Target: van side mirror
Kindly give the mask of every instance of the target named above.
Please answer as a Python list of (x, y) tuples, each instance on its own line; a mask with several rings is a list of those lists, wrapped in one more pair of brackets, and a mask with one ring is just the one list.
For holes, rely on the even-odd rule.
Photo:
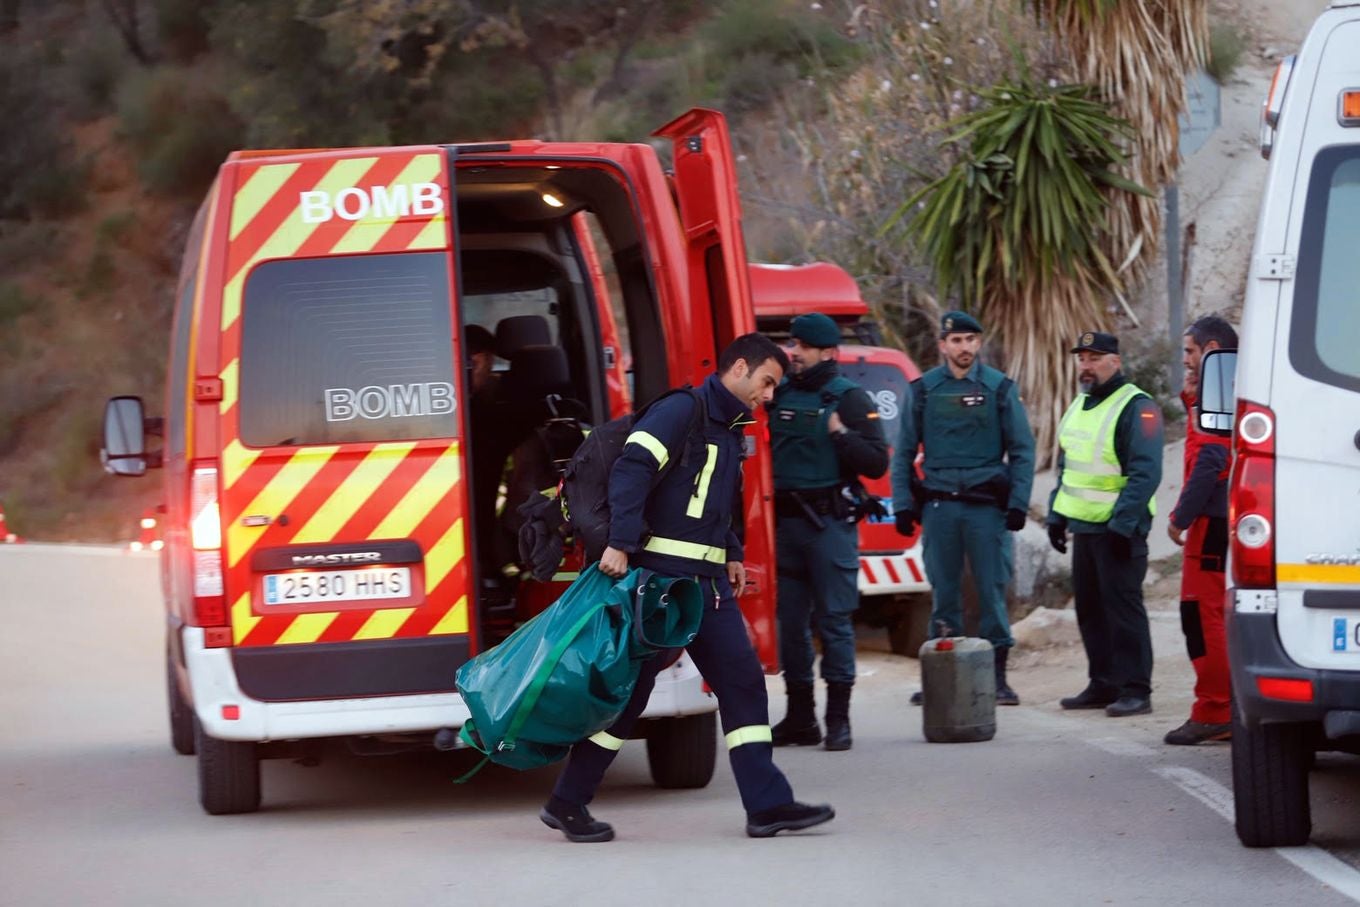
[(102, 448), (100, 454), (101, 463), (108, 474), (124, 476), (142, 476), (148, 468), (160, 467), (160, 454), (146, 452), (146, 437), (149, 421), (153, 430), (159, 430), (160, 419), (150, 420), (146, 419), (141, 398), (134, 396), (121, 396), (108, 399), (105, 411)]
[(1200, 368), (1197, 416), (1200, 429), (1211, 434), (1227, 436), (1232, 434), (1236, 405), (1235, 392), (1236, 350), (1215, 349), (1208, 352), (1201, 361)]

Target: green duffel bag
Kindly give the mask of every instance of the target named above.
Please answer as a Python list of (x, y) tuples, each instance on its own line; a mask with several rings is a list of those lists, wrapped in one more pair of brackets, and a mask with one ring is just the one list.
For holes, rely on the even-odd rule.
[(643, 663), (662, 649), (685, 647), (698, 632), (703, 607), (702, 594), (696, 580), (667, 578), (637, 567), (618, 580), (600, 572), (597, 564), (589, 566), (555, 603), (526, 623), (498, 645), (469, 660), (457, 671), (456, 684), (471, 714), (458, 736), (497, 764), (521, 770), (540, 767), (564, 758), (573, 744), (611, 726), (629, 701)]

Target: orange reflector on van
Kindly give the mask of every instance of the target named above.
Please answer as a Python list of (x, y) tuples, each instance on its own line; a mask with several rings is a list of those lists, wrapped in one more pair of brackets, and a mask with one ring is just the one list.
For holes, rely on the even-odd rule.
[(1341, 94), (1339, 109), (1339, 120), (1342, 126), (1360, 126), (1360, 88), (1344, 90)]
[(1262, 696), (1271, 699), (1296, 702), (1310, 702), (1314, 699), (1313, 683), (1308, 679), (1257, 677), (1258, 690)]
[(230, 647), (233, 643), (231, 627), (221, 626), (214, 627), (204, 627), (204, 648), (213, 648)]
[(225, 720), (240, 720), (240, 709), (239, 705), (223, 705), (221, 708), (222, 718)]

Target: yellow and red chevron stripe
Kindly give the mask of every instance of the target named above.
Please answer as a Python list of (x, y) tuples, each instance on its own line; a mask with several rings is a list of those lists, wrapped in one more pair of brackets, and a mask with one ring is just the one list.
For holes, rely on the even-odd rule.
[(417, 152), (396, 150), (352, 157), (328, 157), (300, 162), (242, 164), (238, 176), (239, 186), (233, 197), (228, 231), (229, 243), (221, 307), (222, 351), (227, 364), (221, 369), (222, 397), (218, 412), (227, 417), (239, 395), (239, 319), (245, 282), (255, 264), (277, 258), (432, 250), (450, 246), (447, 207), (433, 215), (368, 216), (354, 221), (337, 217), (318, 223), (304, 222), (301, 193), (320, 191), (332, 197), (345, 188), (382, 189), (390, 196), (401, 186), (435, 182), (447, 197), (443, 155), (435, 151)]
[[(286, 452), (252, 450), (240, 442), (238, 420), (240, 315), (245, 283), (254, 265), (271, 259), (446, 249), (450, 242), (444, 155), (435, 149), (395, 149), (310, 156), (302, 160), (250, 159), (238, 163), (226, 228), (228, 241), (220, 319), (222, 397), (219, 403), (225, 577), (235, 644), (244, 646), (279, 645), (467, 633), (470, 573), (466, 557), (461, 445), (455, 441), (398, 442), (352, 446), (310, 446)], [(424, 553), (424, 599), (413, 607), (359, 607), (308, 613), (270, 614), (253, 599), (257, 578), (251, 568), (251, 554), (260, 549), (292, 545), (394, 539), (414, 539)], [(321, 193), (332, 200), (346, 188), (409, 201), (417, 184), (437, 184), (445, 202), (435, 214), (414, 213), (420, 206), (405, 204), (406, 213), (369, 211), (357, 220), (334, 216), (310, 224), (304, 216), (303, 193)], [(269, 516), (269, 524), (250, 528), (241, 522), (246, 516)]]
[[(239, 590), (231, 609), (234, 642), (239, 645), (270, 645), (467, 633), (468, 628), (466, 547), (459, 443), (398, 442), (372, 445), (367, 451), (340, 451), (334, 447), (302, 447), (288, 456), (253, 457), (249, 469), (230, 461), (256, 453), (239, 448), (224, 453), (223, 486), (229, 509), (224, 515), (228, 530), (224, 551), (229, 589)], [(424, 602), (417, 607), (361, 608), (300, 614), (260, 614), (251, 601), (255, 582), (249, 556), (256, 549), (333, 540), (414, 539), (424, 552)], [(285, 524), (275, 521), (264, 527), (242, 526), (243, 515), (290, 513), (308, 516)]]

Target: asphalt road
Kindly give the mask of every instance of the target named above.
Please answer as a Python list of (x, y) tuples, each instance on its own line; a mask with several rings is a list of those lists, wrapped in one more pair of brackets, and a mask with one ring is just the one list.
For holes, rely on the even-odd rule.
[[(997, 739), (979, 744), (928, 744), (920, 734), (920, 711), (906, 704), (917, 677), (915, 662), (865, 648), (856, 692), (853, 751), (780, 750), (777, 757), (803, 800), (833, 802), (838, 818), (812, 833), (750, 840), (726, 763), (704, 791), (653, 790), (641, 743), (627, 745), (593, 808), (620, 833), (610, 845), (569, 845), (535, 818), (556, 769), (521, 774), (490, 767), (465, 787), (451, 782), (469, 763), (466, 754), (360, 758), (335, 747), (318, 768), (274, 761), (264, 764), (264, 808), (258, 814), (210, 818), (196, 804), (194, 759), (174, 755), (168, 744), (161, 668), (162, 628), (156, 558), (106, 549), (0, 546), (0, 905), (290, 904), (728, 905), (1139, 904), (1327, 905), (1360, 902), (1359, 759), (1323, 755), (1313, 778), (1316, 846), (1284, 850), (1245, 850), (1232, 834), (1227, 747), (1164, 748), (1148, 722), (1060, 712), (1046, 692), (1001, 713)], [(1054, 684), (1042, 663), (1027, 669), (1022, 661), (1013, 683), (1022, 692)]]

